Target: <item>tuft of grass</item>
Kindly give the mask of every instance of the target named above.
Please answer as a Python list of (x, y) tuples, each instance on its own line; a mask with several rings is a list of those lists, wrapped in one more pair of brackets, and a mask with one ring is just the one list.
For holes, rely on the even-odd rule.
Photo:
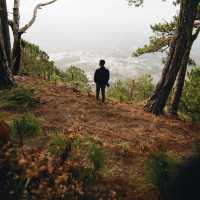
[(17, 87), (12, 89), (8, 91), (7, 91), (4, 99), (5, 103), (4, 105), (9, 108), (19, 110), (26, 110), (32, 108), (36, 106), (38, 102), (35, 96), (35, 93), (33, 89), (22, 87)]
[(32, 114), (31, 113), (27, 113), (22, 116), (14, 119), (13, 121), (12, 128), (12, 133), (14, 137), (20, 136), (23, 137), (31, 137), (39, 135), (41, 132), (41, 128), (39, 120)]
[(94, 171), (95, 169), (96, 171), (100, 169), (104, 166), (104, 153), (102, 149), (103, 148), (100, 148), (97, 144), (93, 143), (94, 144), (91, 144), (90, 148), (89, 157), (93, 164), (94, 167)]
[(51, 154), (55, 155), (60, 157), (61, 156), (65, 153), (66, 149), (71, 149), (69, 148), (71, 144), (71, 143), (70, 139), (69, 139), (63, 135), (59, 134), (61, 135), (56, 134), (58, 135), (53, 135), (48, 146), (48, 149)]
[(126, 154), (129, 150), (130, 148), (130, 144), (128, 142), (124, 142), (120, 144), (120, 146), (122, 150), (122, 152)]

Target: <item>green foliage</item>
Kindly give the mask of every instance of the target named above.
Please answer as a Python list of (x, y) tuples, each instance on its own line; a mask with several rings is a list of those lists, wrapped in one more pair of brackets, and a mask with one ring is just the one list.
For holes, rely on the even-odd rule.
[(120, 146), (122, 150), (123, 153), (127, 153), (128, 152), (130, 148), (130, 144), (128, 142), (124, 142), (120, 144)]
[(96, 144), (92, 144), (90, 148), (90, 154), (89, 156), (93, 164), (95, 170), (98, 170), (103, 167), (104, 163), (104, 153), (102, 149)]
[(134, 80), (121, 81), (117, 81), (108, 91), (108, 95), (113, 98), (117, 99), (121, 101), (130, 102), (142, 102), (148, 99), (152, 93), (154, 89), (153, 80), (151, 76), (147, 74), (144, 74), (134, 81)]
[(167, 51), (170, 44), (172, 38), (176, 29), (177, 19), (175, 16), (171, 22), (158, 23), (154, 25), (151, 25), (151, 28), (154, 34), (154, 35), (149, 38), (149, 44), (144, 45), (144, 47), (140, 48), (138, 48), (134, 53), (133, 51), (133, 56), (140, 56), (147, 53), (164, 52), (166, 52)]
[(179, 163), (178, 159), (173, 158), (173, 157), (166, 153), (161, 151), (161, 152), (156, 153), (151, 155), (147, 161), (146, 162), (146, 174), (148, 179), (153, 186), (159, 191), (161, 195), (165, 192), (167, 185), (169, 182), (172, 175), (178, 167)]
[(153, 79), (150, 74), (145, 74), (141, 76), (136, 80), (135, 87), (136, 92), (135, 93), (135, 97), (133, 99), (138, 102), (146, 100), (150, 97), (154, 89), (153, 80)]
[(75, 66), (72, 66), (68, 68), (64, 74), (64, 81), (65, 81), (72, 84), (74, 86), (81, 90), (86, 90), (86, 91), (90, 89), (88, 77), (87, 79), (87, 76), (84, 71), (79, 68)]
[(13, 121), (12, 128), (12, 133), (14, 137), (18, 136), (29, 137), (36, 136), (40, 134), (41, 132), (41, 128), (39, 120), (33, 115), (31, 113), (27, 113), (22, 116), (14, 119)]
[(119, 80), (111, 86), (108, 91), (108, 96), (109, 96), (118, 100), (123, 101), (131, 101), (131, 96), (129, 95), (128, 86), (127, 82), (124, 82), (120, 80)]
[(77, 67), (73, 66), (70, 67), (64, 72), (60, 70), (55, 66), (54, 62), (50, 61), (48, 54), (40, 49), (39, 46), (30, 43), (26, 41), (23, 41), (22, 61), (22, 65), (21, 69), (20, 74), (39, 76), (46, 80), (52, 81), (56, 84), (58, 81), (70, 83), (71, 84), (78, 89), (86, 91), (90, 90), (89, 81), (84, 71)]
[(26, 41), (23, 41), (22, 44), (23, 44), (22, 55), (22, 66), (20, 70), (20, 74), (31, 75), (39, 76), (50, 81), (54, 77), (51, 77), (55, 74), (60, 77), (62, 77), (62, 72), (56, 68), (53, 61), (50, 61), (48, 54), (40, 49), (39, 46), (32, 44)]
[(200, 67), (195, 67), (188, 73), (188, 77), (186, 81), (182, 97), (180, 105), (180, 111), (184, 113), (190, 117), (194, 121), (200, 121)]
[(69, 147), (71, 144), (70, 140), (63, 135), (55, 135), (53, 136), (52, 136), (51, 140), (48, 146), (48, 149), (51, 154), (52, 152), (52, 154), (60, 157), (61, 156), (65, 153), (66, 149), (69, 149)]
[(10, 108), (24, 110), (35, 107), (38, 102), (35, 96), (34, 90), (28, 88), (22, 87), (17, 87), (7, 91), (6, 91), (4, 96), (5, 106)]

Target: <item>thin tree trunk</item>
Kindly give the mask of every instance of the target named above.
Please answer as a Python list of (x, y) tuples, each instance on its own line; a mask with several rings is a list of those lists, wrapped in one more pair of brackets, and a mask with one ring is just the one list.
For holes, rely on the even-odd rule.
[(12, 53), (13, 65), (13, 74), (16, 75), (19, 73), (21, 64), (21, 55), (22, 51), (21, 42), (21, 35), (22, 34), (18, 33), (14, 36), (14, 41)]
[(187, 69), (189, 58), (190, 53), (192, 45), (191, 45), (185, 53), (185, 55), (182, 63), (181, 68), (178, 74), (178, 77), (177, 77), (175, 89), (173, 95), (171, 104), (169, 108), (169, 113), (173, 115), (177, 115), (178, 110), (184, 86), (185, 80)]
[(0, 3), (0, 89), (2, 89), (10, 87), (14, 84), (14, 82), (11, 70), (11, 61), (10, 57), (11, 53), (10, 44), (10, 37), (9, 33), (8, 22), (7, 9), (6, 0), (1, 0)]
[(174, 37), (171, 44), (170, 49), (169, 55), (167, 61), (163, 70), (162, 76), (152, 96), (148, 101), (145, 107), (145, 111), (150, 112), (151, 112), (156, 115), (158, 115), (162, 114), (170, 93), (173, 87), (178, 73), (181, 67), (183, 58), (188, 50), (193, 39), (193, 28), (194, 22), (196, 18), (197, 12), (197, 8), (200, 1), (200, 0), (183, 0), (181, 1), (179, 18), (176, 35)]
[(19, 8), (20, 4), (20, 0), (14, 0), (13, 17), (13, 22), (12, 27), (14, 40), (12, 53), (13, 69), (13, 74), (16, 75), (17, 75), (20, 69), (21, 61), (21, 37), (22, 33), (20, 33), (19, 21), (20, 19), (20, 13)]

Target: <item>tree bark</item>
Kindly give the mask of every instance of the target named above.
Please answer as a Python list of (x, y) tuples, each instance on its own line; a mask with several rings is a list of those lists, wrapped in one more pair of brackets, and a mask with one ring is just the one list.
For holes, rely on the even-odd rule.
[(0, 89), (2, 89), (10, 87), (14, 84), (14, 82), (11, 70), (11, 57), (10, 38), (8, 24), (7, 6), (6, 1), (7, 0), (1, 0), (0, 3)]
[(179, 72), (178, 75), (176, 82), (175, 90), (174, 91), (171, 104), (169, 108), (169, 113), (173, 115), (177, 115), (178, 110), (184, 86), (185, 80), (187, 69), (188, 64), (189, 60), (189, 57), (192, 45), (186, 50), (185, 55)]
[(200, 1), (200, 0), (183, 0), (181, 1), (179, 17), (176, 34), (175, 35), (172, 41), (170, 46), (169, 55), (167, 61), (163, 70), (161, 78), (157, 85), (155, 90), (151, 98), (150, 98), (145, 106), (145, 111), (150, 112), (156, 115), (158, 115), (163, 114), (164, 110), (164, 108), (168, 99), (170, 93), (173, 87), (178, 73), (181, 67), (183, 59), (193, 39), (193, 28), (197, 13), (197, 8)]
[(2, 29), (2, 36), (4, 39), (4, 46), (7, 57), (9, 64), (10, 67), (11, 65), (11, 48), (10, 37), (9, 32), (8, 19), (7, 7), (6, 0), (1, 0), (0, 3), (0, 17)]
[(22, 51), (21, 42), (21, 34), (17, 34), (14, 36), (14, 40), (12, 52), (13, 66), (13, 74), (16, 75), (19, 73), (21, 64), (21, 55)]
[(14, 41), (13, 46), (12, 53), (13, 69), (13, 74), (16, 75), (17, 75), (20, 69), (21, 61), (21, 37), (22, 33), (18, 30), (20, 29), (19, 25), (20, 15), (19, 8), (20, 4), (20, 0), (14, 0), (13, 16), (13, 20), (12, 27)]

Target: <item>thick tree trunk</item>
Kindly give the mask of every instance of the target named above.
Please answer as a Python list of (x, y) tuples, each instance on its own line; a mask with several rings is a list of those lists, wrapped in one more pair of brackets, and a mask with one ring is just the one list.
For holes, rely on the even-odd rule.
[(197, 12), (197, 8), (200, 1), (200, 0), (181, 0), (179, 19), (176, 34), (173, 39), (171, 44), (170, 49), (169, 55), (167, 61), (163, 70), (162, 76), (152, 96), (148, 101), (145, 107), (145, 111), (158, 115), (162, 114), (170, 93), (173, 87), (178, 73), (181, 67), (183, 59), (193, 39), (193, 28), (194, 22), (196, 18)]
[(9, 64), (10, 67), (11, 65), (11, 48), (10, 37), (9, 32), (8, 19), (7, 7), (6, 0), (0, 0), (0, 14), (1, 26), (3, 27), (2, 30), (2, 35), (4, 39), (4, 45), (7, 57)]
[(10, 46), (10, 38), (8, 24), (7, 8), (6, 4), (6, 0), (1, 0), (0, 3), (0, 89), (2, 89), (7, 88), (12, 86), (14, 82), (11, 70), (11, 61), (10, 57), (11, 53)]
[(185, 80), (187, 69), (188, 64), (189, 60), (189, 57), (191, 49), (193, 43), (192, 43), (185, 53), (185, 55), (179, 72), (178, 75), (176, 82), (175, 90), (174, 91), (171, 104), (169, 108), (169, 113), (173, 115), (177, 115), (178, 110), (184, 86)]

